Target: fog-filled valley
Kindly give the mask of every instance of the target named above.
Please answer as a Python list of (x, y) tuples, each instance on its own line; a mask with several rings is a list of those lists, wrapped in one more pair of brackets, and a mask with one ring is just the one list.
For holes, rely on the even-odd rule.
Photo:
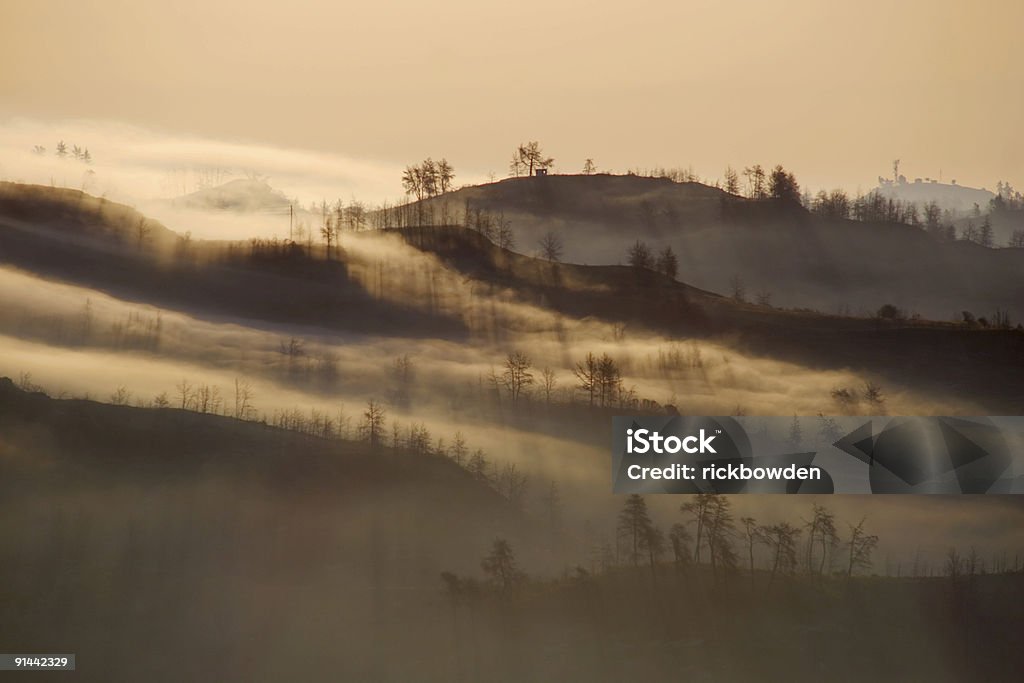
[[(525, 176), (371, 204), (350, 200), (302, 205), (260, 177), (215, 181), (136, 202), (54, 185), (0, 182), (0, 526), (8, 542), (0, 563), (0, 639), (10, 649), (56, 648), (111, 662), (106, 672), (78, 670), (88, 681), (144, 677), (150, 680), (616, 680), (637, 671), (656, 677), (684, 671), (700, 680), (747, 680), (758, 672), (814, 681), (843, 660), (839, 641), (917, 659), (931, 680), (1006, 680), (1020, 660), (996, 634), (1020, 629), (1005, 606), (1020, 598), (1024, 508), (1013, 496), (650, 496), (638, 503), (610, 493), (610, 418), (615, 415), (793, 416), (793, 428), (775, 438), (798, 448), (801, 434), (828, 433), (831, 415), (1012, 415), (1024, 404), (1024, 336), (1019, 327), (1024, 250), (945, 240), (904, 222), (828, 217), (780, 197), (752, 198), (688, 179), (602, 174)], [(910, 669), (881, 670), (866, 660), (836, 680), (905, 680)], [(714, 542), (697, 531), (714, 510), (730, 532)], [(648, 535), (630, 547), (627, 514), (646, 520)], [(740, 662), (729, 654), (740, 643), (758, 657)], [(866, 528), (873, 540), (861, 557), (856, 534)], [(967, 643), (936, 657), (935, 642)]]

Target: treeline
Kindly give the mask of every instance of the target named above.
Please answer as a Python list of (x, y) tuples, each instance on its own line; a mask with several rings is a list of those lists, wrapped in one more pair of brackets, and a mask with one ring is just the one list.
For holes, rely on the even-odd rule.
[(537, 368), (528, 354), (515, 350), (507, 353), (501, 367), (492, 367), (487, 375), (480, 378), (480, 384), (497, 406), (507, 405), (514, 408), (531, 401), (541, 402), (548, 405), (561, 401), (576, 403), (579, 395), (588, 407), (631, 409), (662, 409), (657, 402), (639, 397), (635, 388), (626, 386), (619, 363), (605, 352), (600, 355), (589, 353), (570, 369), (572, 381), (566, 383), (556, 370), (548, 366)]
[[(875, 574), (875, 556), (881, 539), (869, 530), (866, 518), (846, 523), (825, 505), (812, 503), (807, 515), (794, 520), (762, 522), (751, 516), (737, 516), (730, 497), (712, 492), (687, 496), (678, 508), (679, 518), (662, 524), (655, 520), (642, 494), (627, 495), (617, 516), (613, 534), (596, 541), (588, 531), (587, 556), (572, 572), (577, 579), (614, 572), (621, 568), (644, 568), (655, 575), (670, 569), (684, 576), (699, 571), (709, 573), (716, 583), (730, 583), (745, 577), (751, 587), (767, 591), (782, 579), (801, 576), (818, 581), (839, 580), (849, 581), (861, 574)], [(523, 587), (530, 577), (521, 567), (509, 541), (499, 537), (481, 560), (483, 581), (444, 571), (441, 576), (443, 587), (451, 598), (474, 596), (488, 590), (504, 595)], [(948, 578), (955, 587), (985, 573), (1007, 574), (1024, 571), (1020, 555), (995, 554), (987, 564), (974, 546), (967, 553), (951, 546), (943, 558), (937, 573)], [(937, 569), (918, 554), (908, 566), (886, 567), (885, 574), (900, 577), (934, 577)]]
[[(523, 510), (529, 489), (529, 478), (513, 463), (500, 463), (490, 460), (482, 448), (471, 449), (462, 433), (457, 431), (449, 441), (441, 436), (435, 437), (425, 423), (412, 420), (405, 424), (397, 418), (389, 420), (386, 404), (374, 398), (369, 399), (361, 413), (350, 414), (342, 406), (335, 412), (320, 409), (276, 409), (269, 413), (258, 410), (255, 404), (255, 390), (247, 379), (237, 378), (227, 392), (215, 385), (182, 378), (171, 392), (164, 391), (149, 400), (137, 398), (124, 386), (118, 387), (107, 399), (112, 405), (125, 406), (133, 404), (139, 408), (177, 409), (250, 421), (298, 434), (329, 440), (365, 442), (372, 452), (387, 448), (418, 456), (443, 457), (449, 459), (465, 471), (475, 480), (491, 488), (517, 509)], [(23, 374), (20, 383), (21, 388), (28, 391), (43, 391), (31, 379), (31, 375)], [(408, 371), (408, 359), (396, 360), (397, 372)], [(400, 403), (403, 398), (392, 393), (393, 399)]]
[[(62, 139), (55, 145), (55, 156), (61, 159), (72, 158), (87, 164), (92, 164), (93, 158), (88, 148), (80, 146), (76, 144), (69, 147)], [(33, 146), (33, 152), (40, 156), (46, 155), (47, 150), (44, 146), (38, 145)]]

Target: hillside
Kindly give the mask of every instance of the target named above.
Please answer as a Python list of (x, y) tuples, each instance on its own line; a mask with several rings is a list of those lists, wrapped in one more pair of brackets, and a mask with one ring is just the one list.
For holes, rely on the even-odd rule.
[(1024, 334), (1018, 330), (981, 330), (959, 324), (906, 320), (882, 320), (872, 317), (843, 317), (808, 311), (795, 311), (743, 303), (669, 279), (652, 271), (639, 271), (627, 266), (586, 266), (549, 262), (500, 249), (476, 233), (459, 227), (399, 231), (411, 244), (439, 255), (444, 262), (469, 277), (500, 287), (513, 289), (524, 299), (576, 317), (591, 316), (673, 336), (717, 339), (755, 355), (776, 358), (821, 369), (852, 369), (882, 378), (891, 383), (947, 393), (952, 386), (962, 397), (987, 406), (995, 414), (1014, 414), (1024, 408)]
[[(998, 414), (1016, 414), (1024, 404), (1024, 381), (1006, 381), (1024, 376), (1024, 335), (1013, 330), (974, 329), (958, 324), (841, 316), (744, 303), (650, 272), (617, 265), (589, 266), (549, 262), (500, 249), (474, 231), (454, 227), (410, 229), (365, 234), (367, 248), (394, 233), (421, 251), (435, 255), (456, 276), (448, 286), (472, 300), (476, 282), (492, 293), (511, 292), (517, 300), (576, 319), (592, 318), (626, 326), (630, 334), (646, 330), (676, 338), (700, 338), (718, 341), (754, 356), (784, 360), (811, 368), (852, 371), (881, 379), (884, 384), (957, 395)], [(21, 218), (9, 219), (0, 211), (0, 261), (51, 278), (105, 291), (121, 298), (161, 306), (212, 319), (244, 319), (266, 328), (284, 324), (316, 329), (407, 337), (465, 338), (469, 331), (455, 309), (435, 306), (437, 266), (431, 265), (422, 282), (429, 292), (380, 298), (352, 273), (357, 270), (383, 277), (383, 263), (341, 252), (333, 256), (270, 244), (262, 252), (251, 245), (183, 242), (167, 230), (176, 241), (170, 250), (142, 249), (117, 237), (118, 224), (99, 221), (89, 214), (94, 198), (43, 189), (30, 190), (31, 204), (8, 200), (0, 209)], [(67, 216), (57, 230), (42, 230), (26, 219), (37, 206), (42, 216)], [(856, 226), (863, 231), (897, 231), (910, 240), (928, 240), (919, 230), (886, 226)], [(388, 278), (408, 278), (409, 266), (396, 256), (386, 257)], [(130, 209), (108, 203), (108, 211), (133, 216)], [(673, 182), (657, 181), (658, 192), (674, 192)], [(507, 188), (524, 190), (526, 183), (509, 183)], [(686, 192), (705, 193), (701, 186), (689, 186)], [(977, 245), (953, 245), (970, 251)]]
[[(344, 680), (370, 680), (380, 673), (380, 649), (388, 642), (428, 657), (435, 639), (402, 627), (412, 621), (427, 630), (435, 617), (440, 570), (475, 571), (483, 551), (499, 534), (526, 548), (535, 529), (503, 499), (448, 459), (383, 448), (374, 453), (362, 442), (328, 441), (232, 419), (168, 409), (143, 409), (75, 400), (57, 400), (17, 390), (8, 378), (0, 378), (0, 528), (6, 541), (0, 549), (0, 639), (14, 651), (35, 651), (43, 641), (56, 651), (76, 652), (81, 680), (279, 680), (284, 670), (304, 680), (323, 680), (313, 672), (328, 669)], [(396, 670), (410, 676), (416, 666), (395, 663)]]
[(261, 212), (287, 212), (291, 203), (285, 194), (273, 188), (265, 181), (253, 179), (236, 179), (220, 185), (201, 189), (170, 201), (172, 205), (179, 208), (212, 211)]
[(988, 250), (974, 244), (937, 242), (919, 229), (908, 226), (819, 219), (799, 209), (742, 199), (703, 185), (634, 176), (551, 176), (540, 178), (515, 178), (461, 190), (426, 201), (435, 206), (448, 203), (449, 213), (480, 209), (510, 221), (520, 252), (536, 252), (539, 239), (550, 230), (560, 235), (565, 245), (564, 261), (594, 264), (625, 263), (628, 247), (640, 238), (656, 250), (668, 245), (678, 253), (680, 278), (700, 288), (728, 293), (738, 277), (750, 298), (766, 293), (776, 305), (833, 311), (872, 312), (887, 302), (930, 319), (950, 319), (965, 310), (989, 316), (997, 309), (1008, 310), (1016, 320), (1024, 317), (1024, 250)]
[(0, 188), (0, 262), (50, 278), (106, 292), (120, 298), (188, 312), (201, 317), (231, 318), (315, 326), (337, 330), (354, 330), (369, 333), (460, 336), (460, 322), (442, 315), (424, 312), (398, 302), (378, 301), (350, 277), (345, 262), (310, 257), (301, 249), (269, 244), (262, 251), (252, 244), (191, 241), (123, 205), (95, 198), (78, 191), (1, 183)]

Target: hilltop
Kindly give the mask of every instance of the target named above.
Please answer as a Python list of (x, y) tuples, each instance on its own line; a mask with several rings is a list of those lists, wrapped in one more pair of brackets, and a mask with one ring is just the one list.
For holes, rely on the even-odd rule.
[(615, 265), (626, 261), (628, 248), (639, 238), (656, 250), (670, 245), (678, 255), (680, 278), (702, 289), (730, 294), (738, 281), (751, 299), (762, 293), (779, 306), (862, 313), (873, 312), (888, 303), (930, 319), (951, 320), (965, 310), (988, 316), (997, 310), (1008, 310), (1015, 319), (1024, 318), (1024, 249), (987, 249), (972, 243), (938, 241), (917, 227), (897, 224), (869, 223), (817, 217), (796, 206), (782, 206), (770, 200), (748, 200), (699, 184), (635, 176), (553, 176), (512, 179), (460, 190), (425, 201), (440, 214), (445, 203), (449, 214), (481, 209), (510, 222), (520, 251), (530, 254), (544, 234), (552, 230), (562, 238), (566, 262)]
[(287, 211), (291, 202), (284, 193), (271, 187), (266, 181), (255, 179), (236, 179), (214, 187), (203, 188), (175, 199), (170, 202), (174, 207), (201, 210), (246, 212)]

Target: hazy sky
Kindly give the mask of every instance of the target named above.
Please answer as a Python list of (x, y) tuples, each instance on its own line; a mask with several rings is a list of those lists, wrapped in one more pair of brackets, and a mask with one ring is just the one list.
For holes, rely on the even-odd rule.
[(556, 159), (556, 171), (575, 172), (589, 156), (605, 169), (691, 164), (700, 175), (719, 177), (725, 164), (784, 163), (811, 187), (837, 184), (868, 189), (898, 156), (907, 175), (957, 178), (961, 183), (992, 187), (1002, 177), (1024, 186), (1024, 65), (1019, 40), (1024, 4), (1018, 0), (873, 0), (838, 2), (823, 0), (630, 0), (518, 0), (514, 2), (381, 0), (357, 3), (299, 0), (284, 3), (126, 0), (0, 0), (0, 116), (112, 120), (203, 136), (317, 150), (398, 164), (428, 156), (446, 156), (465, 173), (504, 173), (514, 144), (537, 138)]

